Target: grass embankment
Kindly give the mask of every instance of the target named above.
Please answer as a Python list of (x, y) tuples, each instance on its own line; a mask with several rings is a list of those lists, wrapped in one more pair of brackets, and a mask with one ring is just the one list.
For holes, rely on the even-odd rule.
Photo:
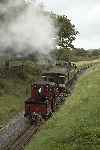
[(75, 63), (78, 67), (85, 66), (92, 64), (96, 64), (95, 65), (99, 63), (100, 63), (100, 59), (94, 59), (96, 60), (86, 61), (81, 61), (75, 62)]
[(11, 77), (6, 76), (5, 78), (0, 78), (0, 127), (2, 127), (4, 123), (10, 119), (16, 114), (24, 110), (24, 101), (26, 97), (26, 87), (27, 89), (27, 95), (31, 90), (31, 86), (30, 88), (31, 82), (32, 80), (36, 80), (37, 76), (38, 77), (40, 69), (38, 65), (37, 67), (32, 64), (26, 63), (28, 64), (25, 64), (24, 72), (17, 74), (16, 75), (16, 71), (14, 74), (11, 74)]
[(77, 150), (100, 150), (100, 67), (98, 67), (98, 68), (80, 78), (77, 84), (73, 94), (66, 102), (65, 105), (60, 108), (59, 112), (58, 112), (44, 125), (39, 133), (34, 138), (32, 142), (29, 146), (26, 147), (26, 150)]

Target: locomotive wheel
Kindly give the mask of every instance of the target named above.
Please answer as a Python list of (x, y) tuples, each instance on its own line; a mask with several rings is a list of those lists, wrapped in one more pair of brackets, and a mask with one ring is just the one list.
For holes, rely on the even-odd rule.
[(42, 116), (41, 115), (37, 115), (36, 121), (37, 125), (41, 125), (40, 124), (42, 121)]
[(53, 115), (51, 111), (48, 115), (44, 115), (43, 117), (46, 121), (47, 120), (51, 117), (53, 117), (51, 116)]
[(51, 111), (48, 116), (48, 118), (52, 117), (53, 113)]
[(36, 125), (40, 125), (40, 124), (42, 121), (42, 116), (41, 115), (36, 113), (32, 113), (31, 116), (31, 120), (32, 124), (35, 123)]

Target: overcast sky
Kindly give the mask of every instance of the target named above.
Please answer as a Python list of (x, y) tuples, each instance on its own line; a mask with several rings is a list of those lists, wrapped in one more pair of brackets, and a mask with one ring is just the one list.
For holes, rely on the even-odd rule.
[(72, 21), (72, 23), (74, 23), (77, 29), (80, 33), (80, 34), (76, 40), (74, 45), (77, 47), (82, 47), (87, 49), (94, 48), (100, 48), (100, 0), (43, 0), (45, 5), (48, 9), (56, 12), (57, 13), (62, 14), (66, 14)]

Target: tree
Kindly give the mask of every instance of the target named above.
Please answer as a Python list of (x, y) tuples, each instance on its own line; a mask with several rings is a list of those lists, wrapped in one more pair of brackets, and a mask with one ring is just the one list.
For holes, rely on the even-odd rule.
[(96, 49), (97, 50), (94, 50), (91, 52), (92, 56), (99, 56), (100, 54), (100, 50)]
[(76, 38), (76, 35), (80, 32), (76, 31), (75, 26), (76, 25), (74, 25), (70, 22), (72, 21), (68, 19), (67, 16), (63, 15), (64, 16), (59, 15), (56, 17), (57, 23), (56, 24), (59, 30), (58, 35), (58, 45), (62, 48), (73, 48), (74, 47), (72, 43)]
[(51, 16), (54, 21), (55, 21), (55, 25), (58, 30), (57, 40), (57, 44), (59, 47), (59, 49), (55, 49), (51, 54), (51, 57), (57, 61), (68, 61), (70, 58), (72, 53), (72, 49), (74, 46), (73, 47), (73, 42), (76, 38), (77, 34), (79, 34), (79, 33), (77, 30), (76, 32), (75, 25), (74, 25), (70, 22), (72, 21), (68, 19), (67, 16), (63, 15), (64, 16), (58, 15), (54, 15), (56, 14), (51, 13)]
[(51, 56), (54, 60), (59, 61), (69, 61), (71, 52), (69, 51), (71, 50), (67, 49), (61, 48), (62, 49), (57, 49), (51, 52)]

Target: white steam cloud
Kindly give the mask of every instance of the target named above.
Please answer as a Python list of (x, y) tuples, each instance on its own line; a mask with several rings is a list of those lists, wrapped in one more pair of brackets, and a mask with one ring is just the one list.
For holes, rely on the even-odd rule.
[(54, 26), (54, 22), (53, 21), (46, 12), (43, 11), (43, 8), (34, 1), (31, 3), (27, 3), (23, 0), (11, 0), (7, 3), (1, 3), (0, 6), (0, 51), (5, 50), (8, 48), (12, 48), (15, 52), (19, 53), (20, 52), (27, 51), (27, 53), (38, 51), (43, 53), (47, 53), (56, 46), (56, 41), (55, 39), (57, 31), (56, 30)]

